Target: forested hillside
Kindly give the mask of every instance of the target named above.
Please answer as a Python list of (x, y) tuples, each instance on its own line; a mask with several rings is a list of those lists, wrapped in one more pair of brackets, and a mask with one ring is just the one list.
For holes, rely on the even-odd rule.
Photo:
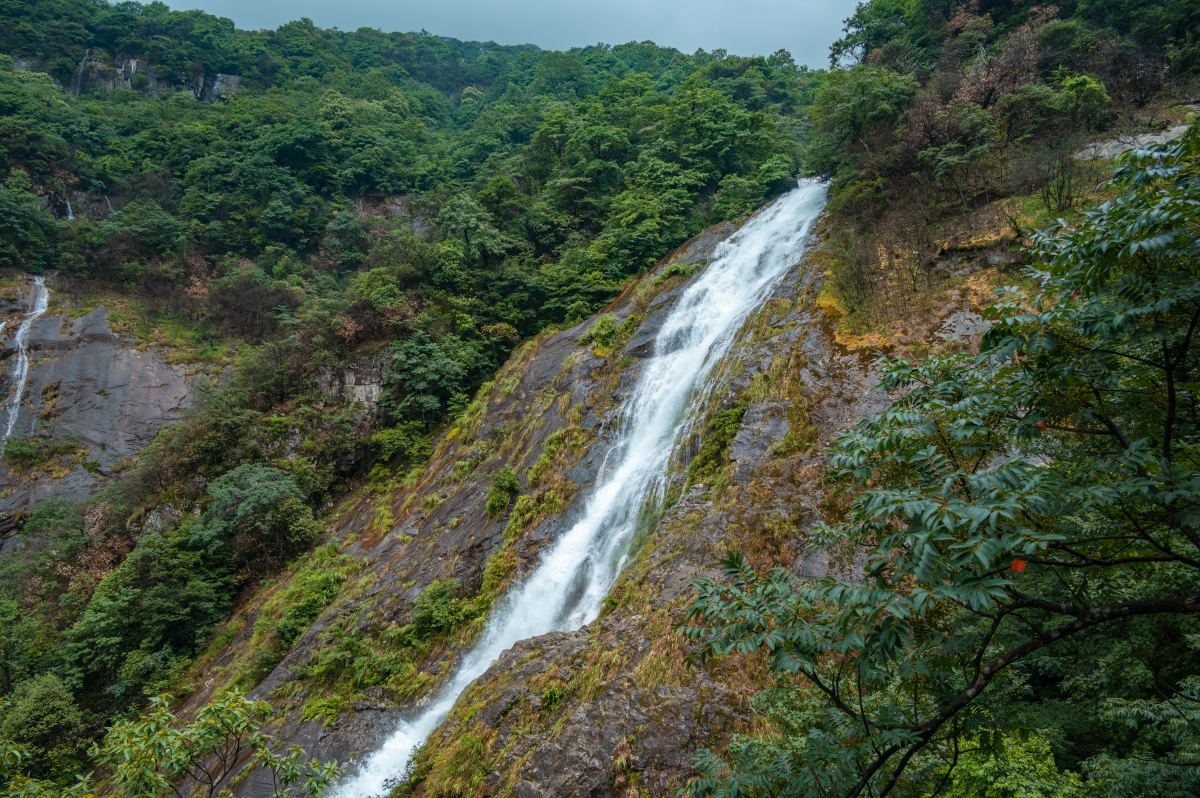
[[(879, 354), (884, 388), (900, 401), (836, 438), (824, 482), (842, 494), (842, 505), (809, 533), (827, 553), (865, 557), (861, 579), (834, 575), (802, 584), (789, 571), (755, 569), (742, 552), (727, 551), (721, 579), (700, 579), (685, 631), (701, 646), (697, 662), (757, 652), (768, 657), (774, 685), (754, 698), (773, 733), (737, 736), (725, 749), (700, 753), (691, 795), (1185, 796), (1200, 789), (1196, 703), (1200, 598), (1196, 403), (1200, 124), (1195, 121), (1197, 3), (1082, 2), (1039, 7), (1015, 3), (869, 2), (860, 5), (831, 51), (834, 64), (813, 105), (803, 168), (830, 178), (832, 191), (823, 261), (831, 270), (823, 301), (839, 322), (838, 340)], [(986, 316), (977, 349), (953, 343), (953, 326), (936, 308), (962, 296)]]
[[(669, 252), (712, 225), (741, 219), (810, 175), (828, 180), (830, 199), (815, 256), (827, 278), (819, 299), (845, 347), (889, 352), (887, 387), (912, 392), (907, 409), (839, 441), (825, 488), (851, 490), (811, 539), (887, 553), (872, 560), (875, 593), (829, 581), (818, 597), (730, 558), (728, 584), (702, 583), (690, 631), (706, 657), (772, 647), (777, 688), (754, 699), (771, 732), (733, 739), (699, 758), (695, 795), (871, 794), (895, 768), (887, 788), (914, 795), (1075, 795), (1089, 778), (1113, 794), (1137, 794), (1154, 776), (1125, 755), (1157, 761), (1178, 796), (1195, 787), (1194, 740), (1166, 706), (1195, 699), (1194, 615), (1129, 621), (1111, 652), (1096, 635), (1025, 665), (982, 710), (929, 732), (904, 713), (936, 712), (961, 689), (963, 662), (1019, 635), (987, 631), (988, 601), (1003, 599), (1046, 613), (1191, 594), (1192, 569), (1194, 440), (1193, 287), (1195, 132), (1167, 156), (1143, 153), (1117, 180), (1095, 143), (1159, 133), (1180, 141), (1200, 70), (1200, 5), (1193, 0), (1060, 3), (875, 0), (859, 4), (824, 71), (798, 67), (784, 49), (766, 57), (679, 51), (646, 42), (556, 52), (415, 33), (321, 30), (306, 19), (257, 33), (201, 12), (98, 0), (0, 0), (0, 263), (5, 279), (48, 274), (65, 314), (105, 306), (132, 344), (165, 348), (171, 362), (206, 366), (192, 409), (85, 503), (48, 499), (12, 523), (33, 546), (0, 559), (0, 741), (0, 786), (14, 795), (52, 793), (100, 764), (115, 768), (119, 751), (88, 748), (163, 692), (196, 690), (198, 668), (232, 643), (217, 626), (277, 586), (258, 658), (231, 683), (243, 691), (259, 684), (334, 599), (354, 589), (357, 564), (325, 541), (330, 516), (348, 497), (390, 497), (419, 484), (434, 446), (478, 425), (489, 398), (514, 388), (490, 382), (519, 344), (590, 319)], [(411, 658), (479, 625), (502, 582), (495, 578), (473, 596), (435, 580), (389, 645)], [(984, 308), (993, 289), (1011, 283), (981, 358), (938, 334), (949, 301)], [(1103, 201), (1146, 209), (1168, 194), (1180, 225), (1152, 230), (1177, 248), (1135, 257), (1125, 216), (1084, 213)], [(17, 473), (74, 456), (48, 422), (34, 435), (7, 439), (3, 462)], [(383, 373), (377, 407), (330, 399), (328, 375), (369, 361)], [(1015, 441), (1060, 466), (1035, 486), (1021, 469), (979, 477)], [(1032, 328), (1123, 353), (1100, 365), (1056, 360)], [(747, 408), (743, 401), (712, 425), (704, 466), (717, 475)], [(487, 515), (504, 513), (524, 488), (511, 467), (496, 468)], [(821, 680), (862, 654), (857, 707)], [(994, 500), (936, 527), (929, 520), (948, 495)], [(1087, 536), (1108, 523), (1141, 548), (1127, 558)], [(585, 344), (623, 346), (643, 316), (622, 327), (598, 325)], [(1162, 345), (1170, 386), (1151, 373), (1119, 376), (1132, 361), (1153, 368)], [(144, 534), (157, 507), (195, 508)], [(937, 581), (936, 602), (890, 600)], [(1108, 241), (1123, 253), (1098, 276), (1087, 263), (1107, 252)], [(880, 619), (881, 608), (920, 620), (900, 632)], [(850, 606), (815, 632), (814, 607)], [(952, 535), (989, 523), (1002, 543)], [(1038, 364), (1033, 379), (1003, 359), (1014, 351)], [(1085, 445), (1081, 431), (1118, 437), (1122, 447)], [(374, 525), (389, 531), (397, 519), (382, 498)], [(946, 553), (978, 549), (982, 572)], [(999, 581), (1026, 571), (1030, 597)], [(929, 523), (933, 542), (894, 533)], [(652, 285), (691, 276), (693, 267), (675, 267)], [(1040, 448), (1027, 442), (1051, 429), (1064, 435)], [(470, 452), (463, 475), (495, 454)], [(128, 796), (169, 788), (116, 784)], [(1140, 461), (1139, 439), (1166, 459)], [(1129, 390), (1151, 396), (1143, 408), (1120, 397)], [(953, 427), (949, 440), (929, 430), (940, 418)], [(1016, 773), (1037, 771), (1029, 792)]]
[[(8, 268), (51, 274), (64, 303), (122, 309), (139, 340), (171, 348), (177, 361), (229, 367), (229, 376), (90, 505), (44, 502), (24, 524), (24, 537), (51, 542), (43, 552), (4, 560), (1, 690), (12, 697), (4, 734), (33, 747), (26, 774), (61, 779), (86, 766), (85, 746), (109, 721), (173, 685), (238, 599), (321, 539), (320, 517), (347, 488), (368, 478), (381, 490), (427, 457), (431, 433), (460, 413), (521, 340), (546, 328), (577, 323), (617, 296), (625, 281), (709, 224), (743, 214), (789, 187), (799, 165), (800, 131), (820, 77), (796, 66), (786, 52), (746, 59), (719, 52), (688, 55), (647, 43), (554, 52), (416, 34), (323, 30), (302, 19), (271, 32), (247, 32), (201, 12), (173, 12), (162, 4), (7, 1), (0, 10), (0, 139), (6, 170), (0, 195), (0, 257)], [(368, 356), (387, 374), (377, 415), (369, 418), (321, 397), (320, 376)], [(208, 509), (197, 527), (187, 518), (171, 536), (135, 537), (149, 506), (200, 499)], [(36, 437), (7, 442), (12, 466), (58, 457), (58, 440)], [(15, 721), (29, 702), (54, 706), (38, 732)], [(217, 73), (239, 76), (236, 92), (204, 99)]]

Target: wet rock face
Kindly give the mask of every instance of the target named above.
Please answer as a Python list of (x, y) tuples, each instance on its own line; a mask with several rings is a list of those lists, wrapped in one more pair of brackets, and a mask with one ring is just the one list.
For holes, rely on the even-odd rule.
[(328, 399), (346, 403), (359, 402), (372, 412), (376, 409), (383, 392), (383, 383), (387, 370), (389, 353), (386, 349), (383, 353), (359, 358), (338, 368), (328, 367), (320, 369), (318, 376), (318, 386), (322, 395)]
[[(13, 469), (0, 469), (0, 512), (7, 520), (51, 497), (79, 500), (95, 494), (114, 470), (129, 463), (164, 426), (178, 419), (186, 408), (196, 375), (188, 376), (189, 365), (167, 365), (163, 350), (137, 348), (115, 336), (107, 321), (107, 309), (99, 308), (79, 319), (46, 315), (34, 322), (29, 339), (30, 371), (14, 435), (43, 435), (49, 432), (56, 440), (77, 443), (87, 453), (63, 475), (45, 474), (33, 480)], [(6, 397), (11, 397), (14, 386), (10, 385), (14, 357), (8, 357), (0, 366)], [(6, 353), (12, 353), (12, 338), (2, 338)], [(11, 538), (6, 544), (0, 539), (0, 550), (19, 542)], [(6, 328), (6, 336), (15, 330)]]
[(211, 102), (231, 98), (239, 91), (241, 76), (218, 73), (213, 76), (212, 83), (203, 90), (203, 99)]
[[(1152, 145), (1170, 143), (1182, 138), (1189, 126), (1185, 124), (1171, 127), (1161, 132), (1132, 135), (1093, 143), (1074, 153), (1073, 157), (1078, 160), (1088, 161), (1100, 159), (1115, 160), (1129, 150), (1146, 148)], [(1199, 110), (1195, 105), (1189, 107), (1192, 111)]]
[(791, 423), (788, 417), (787, 404), (777, 399), (749, 404), (740, 428), (730, 445), (729, 458), (736, 462), (735, 481), (744, 482), (751, 480), (757, 468), (771, 457), (772, 448), (784, 440), (790, 430)]
[[(198, 99), (213, 102), (233, 97), (240, 88), (240, 76), (220, 73), (209, 75), (179, 72), (173, 74), (160, 64), (157, 69), (146, 58), (128, 54), (118, 54), (114, 60), (102, 51), (88, 49), (73, 74), (68, 88), (76, 98), (82, 93), (91, 90), (113, 91), (119, 89), (131, 89), (151, 96), (180, 89), (188, 90)], [(25, 69), (46, 69), (49, 64), (34, 62), (20, 62)]]
[[(761, 567), (785, 564), (801, 580), (853, 571), (862, 565), (852, 552), (840, 556), (808, 548), (804, 534), (817, 520), (825, 520), (822, 446), (865, 414), (885, 408), (896, 398), (870, 391), (879, 382), (868, 357), (841, 350), (834, 341), (832, 324), (815, 308), (814, 277), (801, 265), (772, 297), (784, 311), (769, 318), (764, 340), (747, 328), (730, 354), (710, 402), (714, 408), (732, 407), (775, 380), (766, 397), (750, 402), (727, 452), (733, 464), (733, 482), (720, 494), (696, 484), (666, 512), (611, 591), (609, 608), (594, 622), (574, 632), (548, 634), (515, 644), (461, 696), (452, 713), (419, 755), (412, 786), (414, 795), (437, 794), (445, 765), (468, 737), (484, 750), (488, 774), (480, 795), (515, 795), (524, 797), (633, 795), (671, 796), (695, 775), (691, 759), (699, 748), (723, 748), (734, 734), (752, 731), (754, 720), (748, 697), (769, 684), (763, 659), (734, 657), (689, 668), (683, 663), (692, 649), (674, 630), (684, 623), (695, 577), (721, 578), (718, 560), (729, 547), (743, 549)], [(800, 445), (791, 436), (808, 430)]]
[[(689, 461), (703, 441), (684, 441), (671, 481), (675, 502), (646, 530), (597, 620), (574, 632), (557, 632), (518, 642), (464, 693), (416, 758), (408, 788), (415, 795), (448, 794), (463, 761), (478, 761), (479, 788), (462, 794), (544, 796), (672, 795), (693, 776), (692, 757), (699, 748), (721, 747), (754, 724), (748, 696), (767, 685), (764, 661), (733, 658), (690, 669), (683, 664), (690, 650), (674, 629), (683, 623), (696, 576), (719, 577), (718, 560), (728, 547), (742, 548), (759, 565), (782, 565), (807, 578), (855, 568), (854, 558), (820, 555), (805, 545), (805, 531), (825, 516), (820, 447), (861, 417), (888, 405), (892, 398), (869, 393), (878, 381), (866, 356), (844, 351), (835, 344), (832, 326), (814, 304), (820, 274), (802, 263), (783, 279), (763, 313), (749, 320), (709, 386), (709, 416), (742, 403), (749, 406), (721, 464), (728, 476), (723, 488), (694, 484), (680, 497)], [(478, 417), (445, 433), (417, 485), (378, 500), (366, 497), (342, 513), (331, 534), (362, 566), (362, 591), (331, 606), (298, 640), (274, 669), (249, 695), (274, 702), (281, 719), (275, 727), (282, 745), (301, 744), (308, 756), (354, 763), (372, 753), (406, 718), (415, 717), (429, 699), (398, 700), (388, 691), (353, 696), (332, 726), (302, 718), (305, 698), (304, 665), (334, 640), (336, 629), (357, 629), (368, 635), (410, 619), (414, 601), (433, 580), (458, 579), (463, 598), (479, 593), (489, 556), (501, 552), (513, 559), (512, 579), (529, 573), (552, 542), (577, 518), (605, 455), (618, 409), (644, 358), (653, 354), (654, 332), (684, 287), (668, 281), (645, 296), (646, 280), (607, 310), (619, 322), (640, 313), (641, 326), (625, 345), (608, 354), (578, 343), (594, 320), (524, 345), (499, 373)], [(532, 514), (527, 526), (505, 533), (514, 510), (490, 519), (485, 508), (491, 476), (511, 465), (521, 482), (523, 500), (557, 495), (556, 509)], [(650, 275), (650, 281), (677, 262), (705, 263), (734, 228), (726, 225), (685, 245)], [(433, 649), (416, 670), (439, 679), (453, 672), (467, 643)], [(220, 678), (209, 678), (184, 707), (195, 708), (220, 686)], [(249, 656), (247, 635), (240, 637), (218, 662)], [(263, 796), (270, 792), (251, 774), (237, 794)], [(547, 455), (569, 433), (580, 448)], [(390, 526), (380, 529), (378, 519), (385, 505)]]
[[(455, 713), (422, 752), (435, 761), (468, 735), (485, 742), (490, 770), (483, 795), (513, 794), (533, 798), (609, 795), (630, 783), (654, 796), (671, 796), (692, 774), (691, 760), (697, 749), (728, 741), (731, 733), (749, 731), (752, 717), (731, 663), (689, 670), (682, 661), (687, 652), (672, 633), (691, 591), (690, 579), (699, 575), (716, 576), (714, 554), (725, 536), (727, 520), (706, 500), (701, 486), (684, 498), (664, 520), (653, 542), (621, 581), (623, 586), (638, 585), (643, 593), (618, 606), (613, 612), (575, 632), (553, 633), (520, 642), (510, 649), (461, 697)], [(474, 715), (466, 719), (461, 708), (476, 708)], [(752, 667), (761, 677), (761, 662)]]

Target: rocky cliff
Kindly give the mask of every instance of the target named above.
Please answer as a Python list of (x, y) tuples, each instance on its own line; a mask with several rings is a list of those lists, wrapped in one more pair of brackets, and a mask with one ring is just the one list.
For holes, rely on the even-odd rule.
[[(805, 531), (842, 507), (842, 497), (825, 495), (821, 446), (864, 414), (885, 408), (892, 398), (875, 392), (869, 355), (845, 350), (835, 341), (834, 326), (817, 304), (821, 270), (810, 257), (794, 265), (763, 306), (747, 320), (715, 374), (703, 418), (674, 458), (667, 510), (646, 523), (599, 619), (579, 629), (521, 641), (509, 650), (459, 698), (452, 712), (416, 756), (402, 792), (416, 794), (533, 795), (670, 794), (692, 776), (691, 757), (697, 748), (716, 746), (755, 724), (747, 696), (767, 683), (762, 662), (732, 660), (705, 667), (686, 667), (687, 646), (672, 630), (682, 622), (694, 576), (715, 575), (718, 557), (729, 547), (742, 548), (756, 564), (785, 566), (804, 578), (855, 567), (852, 551), (839, 562), (806, 549)], [(615, 414), (672, 305), (735, 226), (723, 224), (679, 248), (597, 319), (526, 343), (480, 393), (458, 424), (444, 433), (424, 469), (373, 487), (339, 510), (325, 550), (243, 606), (199, 665), (185, 712), (231, 683), (278, 708), (274, 733), (323, 760), (360, 761), (427, 703), (483, 627), (479, 618), (413, 656), (404, 668), (387, 667), (424, 591), (452, 579), (460, 596), (486, 607), (526, 573), (580, 513), (614, 430)], [(336, 574), (341, 588), (296, 642), (268, 654), (282, 618), (320, 574)], [(520, 479), (520, 494), (505, 513), (493, 518), (487, 512), (488, 485), (507, 465)], [(263, 796), (270, 788), (255, 772), (241, 775), (238, 794)], [(608, 349), (593, 342), (597, 323), (623, 331)], [(715, 431), (732, 410), (742, 419), (732, 436)]]
[[(24, 544), (11, 533), (28, 509), (49, 498), (83, 499), (95, 494), (110, 476), (131, 465), (160, 429), (181, 417), (197, 379), (214, 378), (206, 366), (168, 363), (166, 351), (114, 333), (108, 321), (106, 308), (100, 307), (77, 317), (64, 310), (52, 310), (33, 321), (27, 340), (29, 368), (12, 436), (29, 440), (42, 449), (26, 462), (9, 458), (0, 475), (0, 549)], [(6, 422), (15, 387), (13, 380), (18, 345), (13, 336), (28, 312), (31, 282), (13, 291), (0, 307), (5, 323), (0, 339), (4, 347), (0, 375), (4, 389)]]

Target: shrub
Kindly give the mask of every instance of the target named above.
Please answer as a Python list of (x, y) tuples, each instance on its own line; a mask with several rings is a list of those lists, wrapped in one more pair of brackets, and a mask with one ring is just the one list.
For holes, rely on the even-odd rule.
[(421, 594), (415, 602), (412, 619), (403, 631), (402, 638), (414, 645), (420, 645), (441, 634), (453, 631), (461, 624), (477, 617), (478, 613), (473, 604), (457, 597), (459, 583), (454, 580), (432, 582)]
[(613, 316), (608, 315), (598, 317), (579, 339), (579, 344), (585, 346), (593, 344), (603, 348), (609, 348), (617, 336), (620, 328)]
[(212, 554), (231, 556), (235, 564), (257, 573), (264, 573), (279, 567), (288, 559), (311, 545), (320, 530), (309, 508), (303, 504), (301, 492), (292, 475), (279, 469), (249, 464), (239, 467), (215, 480), (208, 486), (207, 493), (211, 500), (203, 522), (192, 530), (192, 541)]
[(506, 467), (493, 477), (488, 493), (486, 508), (490, 518), (495, 518), (504, 512), (508, 507), (513, 497), (520, 493), (521, 487), (515, 472), (510, 465)]
[(83, 717), (70, 692), (58, 677), (51, 675), (42, 675), (33, 677), (17, 685), (11, 696), (0, 703), (0, 740), (7, 740), (20, 746), (27, 752), (22, 769), (27, 777), (61, 780), (79, 768), (84, 759)]
[(688, 466), (689, 484), (713, 477), (726, 463), (728, 446), (740, 428), (742, 420), (747, 409), (747, 405), (740, 405), (720, 413), (708, 424), (708, 433), (699, 453)]
[(429, 437), (422, 434), (422, 424), (418, 422), (406, 422), (375, 433), (370, 438), (369, 445), (381, 462), (388, 463), (395, 461), (404, 464), (420, 462), (428, 458), (430, 451)]

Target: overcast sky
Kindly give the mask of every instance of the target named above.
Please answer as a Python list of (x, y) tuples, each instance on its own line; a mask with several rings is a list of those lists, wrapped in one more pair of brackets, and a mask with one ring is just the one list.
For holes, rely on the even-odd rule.
[(841, 35), (842, 20), (852, 13), (856, 0), (593, 0), (587, 3), (556, 0), (308, 0), (166, 0), (175, 9), (194, 7), (234, 20), (238, 27), (249, 29), (272, 28), (306, 15), (321, 27), (337, 27), (346, 31), (368, 26), (386, 31), (420, 31), (466, 40), (495, 41), (500, 44), (535, 44), (546, 49), (564, 49), (603, 42), (609, 44), (648, 40), (685, 51), (723, 49), (741, 55), (768, 55), (781, 48), (789, 49), (798, 63), (821, 68), (828, 63), (828, 45)]

